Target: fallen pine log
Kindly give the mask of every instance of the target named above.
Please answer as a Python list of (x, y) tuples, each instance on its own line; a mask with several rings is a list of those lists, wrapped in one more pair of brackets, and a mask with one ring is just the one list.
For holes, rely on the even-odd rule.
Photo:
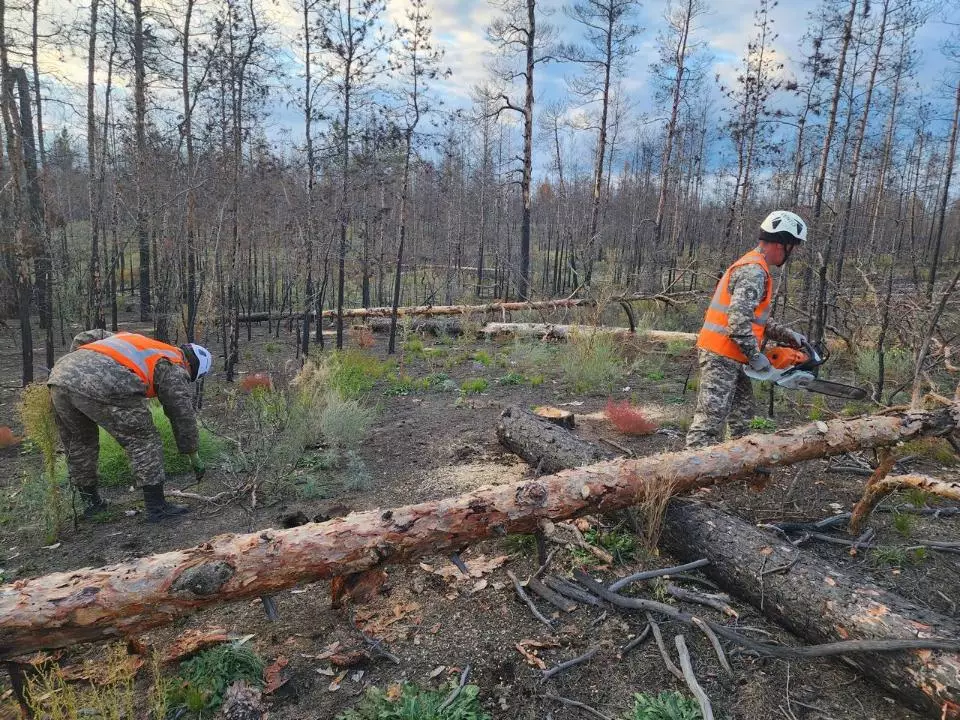
[[(720, 585), (761, 610), (764, 614), (806, 640), (817, 643), (854, 639), (960, 638), (960, 622), (909, 601), (874, 584), (857, 573), (838, 570), (816, 556), (715, 508), (691, 503), (672, 502), (667, 512), (659, 547), (679, 560), (705, 557), (711, 562), (703, 571)], [(960, 718), (960, 652), (937, 650), (914, 650), (909, 652), (843, 656), (845, 661), (906, 704), (934, 718)]]
[(382, 511), (374, 510), (284, 530), (265, 530), (243, 535), (222, 535), (193, 548), (152, 555), (105, 567), (61, 572), (0, 586), (0, 660), (40, 649), (60, 647), (86, 641), (113, 639), (162, 625), (209, 605), (271, 594), (304, 582), (361, 572), (381, 565), (408, 562), (424, 554), (456, 552), (468, 544), (496, 534), (534, 532), (543, 518), (557, 519), (632, 506), (668, 483), (676, 494), (753, 475), (758, 467), (786, 464), (948, 432), (958, 427), (959, 404), (933, 411), (907, 412), (817, 423), (770, 435), (751, 436), (716, 447), (628, 460), (612, 460), (527, 481), (480, 488), (460, 496)]
[(489, 322), (478, 332), (489, 337), (505, 337), (530, 338), (558, 340), (568, 340), (578, 335), (589, 336), (597, 334), (623, 338), (640, 338), (651, 341), (668, 343), (672, 342), (687, 343), (692, 348), (696, 340), (696, 334), (683, 332), (658, 330), (643, 330), (635, 332), (625, 327), (577, 325), (570, 325), (543, 323), (521, 323)]
[[(804, 639), (817, 643), (853, 639), (876, 640), (887, 639), (960, 638), (960, 623), (884, 590), (854, 573), (840, 572), (824, 564), (819, 558), (720, 510), (706, 506), (673, 502), (668, 508), (659, 547), (679, 560), (709, 560), (705, 572), (729, 591), (752, 603), (763, 613)], [(960, 718), (960, 653), (955, 651), (915, 650), (898, 654), (879, 653), (861, 657), (844, 657), (861, 672), (907, 704), (935, 718)], [(570, 447), (578, 449), (573, 461), (589, 459), (591, 451), (602, 454), (607, 452), (537, 417), (514, 409), (506, 419), (510, 433), (497, 431), (505, 445), (529, 461), (558, 465), (571, 461)]]
[[(403, 306), (397, 308), (398, 317), (413, 316), (432, 316), (485, 314), (499, 312), (503, 313), (519, 311), (582, 307), (594, 307), (598, 300), (591, 298), (567, 298), (551, 300), (531, 301), (500, 301), (476, 305), (437, 305)], [(385, 307), (353, 308), (344, 310), (343, 318), (374, 318), (391, 317), (392, 307)], [(611, 298), (608, 302), (627, 303), (642, 301), (658, 301), (669, 304), (677, 302), (677, 298), (667, 294), (629, 295)], [(238, 322), (255, 322), (278, 318), (267, 312), (256, 312), (239, 316)], [(321, 312), (324, 319), (336, 318), (338, 313), (332, 309)], [(302, 317), (302, 313), (284, 315), (284, 319), (290, 317)], [(311, 316), (315, 317), (316, 313), (312, 311)]]

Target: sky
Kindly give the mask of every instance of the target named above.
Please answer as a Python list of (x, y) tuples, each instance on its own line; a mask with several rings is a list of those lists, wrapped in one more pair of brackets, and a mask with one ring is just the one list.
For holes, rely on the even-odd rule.
[[(444, 65), (451, 70), (450, 78), (436, 82), (436, 89), (449, 109), (469, 107), (472, 90), (489, 78), (492, 49), (486, 37), (486, 28), (500, 10), (487, 0), (428, 0), (434, 36), (445, 52)], [(707, 91), (719, 99), (721, 95), (713, 77), (731, 80), (754, 32), (753, 15), (759, 0), (706, 0), (709, 10), (694, 27), (693, 40), (706, 43), (710, 57)], [(657, 36), (665, 26), (664, 16), (670, 5), (664, 0), (648, 0), (637, 9), (635, 22), (645, 29), (635, 41), (636, 49), (622, 83), (634, 113), (655, 124), (663, 112), (654, 100), (650, 66), (657, 58)], [(71, 95), (79, 107), (49, 103), (47, 118), (52, 125), (65, 124), (81, 136), (84, 125), (82, 98), (86, 72), (84, 43), (76, 43), (76, 54), (65, 53), (55, 37), (45, 46), (41, 59), (48, 78), (48, 94), (55, 99)], [(917, 78), (925, 97), (944, 98), (946, 85), (958, 70), (947, 63), (939, 48), (951, 33), (960, 32), (960, 0), (943, 0), (943, 5), (919, 31), (916, 45), (922, 52)], [(818, 0), (783, 0), (770, 11), (778, 37), (773, 45), (785, 64), (787, 78), (796, 74), (803, 35), (808, 28), (808, 13), (819, 5)], [(261, 5), (277, 29), (279, 43), (288, 47), (277, 56), (291, 76), (299, 71), (293, 40), (299, 31), (300, 19), (293, 0), (272, 0)], [(278, 147), (302, 139), (301, 116), (280, 82), (268, 108), (267, 131)], [(536, 92), (538, 108), (566, 95), (566, 78), (574, 71), (569, 64), (549, 63), (537, 67)], [(579, 29), (565, 14), (563, 0), (539, 0), (540, 23), (553, 25), (558, 39), (576, 43)], [(86, 18), (86, 0), (40, 0), (58, 21), (74, 16), (82, 21)], [(387, 15), (392, 20), (402, 19), (405, 5), (401, 0), (388, 0)], [(145, 5), (165, 4), (165, 0), (145, 0)], [(63, 89), (72, 84), (72, 94)]]

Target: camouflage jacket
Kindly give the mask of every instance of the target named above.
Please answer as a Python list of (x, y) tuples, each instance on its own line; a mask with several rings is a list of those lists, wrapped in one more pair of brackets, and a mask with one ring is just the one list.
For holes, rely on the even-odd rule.
[[(64, 388), (110, 407), (132, 407), (145, 401), (146, 389), (143, 382), (131, 371), (109, 357), (97, 352), (77, 351), (68, 353), (58, 360), (51, 372), (47, 384)], [(161, 359), (155, 367), (154, 382), (158, 399), (171, 424), (178, 450), (185, 455), (198, 450), (198, 433), (195, 412), (193, 406), (193, 387), (188, 374), (183, 368)]]
[[(765, 292), (766, 277), (761, 265), (750, 264), (737, 267), (730, 276), (730, 284), (731, 300), (728, 312), (728, 324), (730, 336), (750, 361), (761, 353), (753, 332), (752, 324), (755, 316), (755, 311)], [(789, 343), (793, 342), (792, 335), (785, 327), (769, 319), (766, 324), (766, 338), (776, 342)]]

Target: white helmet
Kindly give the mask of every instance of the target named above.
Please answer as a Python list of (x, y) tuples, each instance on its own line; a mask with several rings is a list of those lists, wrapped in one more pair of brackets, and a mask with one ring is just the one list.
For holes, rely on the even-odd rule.
[(784, 210), (774, 210), (760, 224), (761, 234), (760, 239), (769, 242), (776, 242), (784, 244), (798, 244), (806, 240), (807, 234), (807, 227), (804, 221), (795, 213)]
[[(180, 347), (184, 352), (191, 367), (191, 372), (196, 374), (191, 378), (195, 381), (209, 373), (213, 363), (212, 353), (203, 346), (194, 343), (190, 343)], [(194, 357), (196, 360), (196, 366), (194, 363)]]

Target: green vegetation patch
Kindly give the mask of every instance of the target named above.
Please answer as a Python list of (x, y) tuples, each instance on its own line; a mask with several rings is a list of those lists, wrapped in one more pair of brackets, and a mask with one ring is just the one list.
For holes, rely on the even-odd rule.
[(375, 687), (368, 690), (365, 696), (357, 706), (338, 715), (336, 720), (490, 720), (491, 716), (482, 709), (479, 700), (479, 688), (474, 685), (465, 685), (451, 701), (448, 700), (455, 686), (455, 682), (438, 691), (421, 688), (408, 683), (397, 686), (392, 686), (385, 691)]

